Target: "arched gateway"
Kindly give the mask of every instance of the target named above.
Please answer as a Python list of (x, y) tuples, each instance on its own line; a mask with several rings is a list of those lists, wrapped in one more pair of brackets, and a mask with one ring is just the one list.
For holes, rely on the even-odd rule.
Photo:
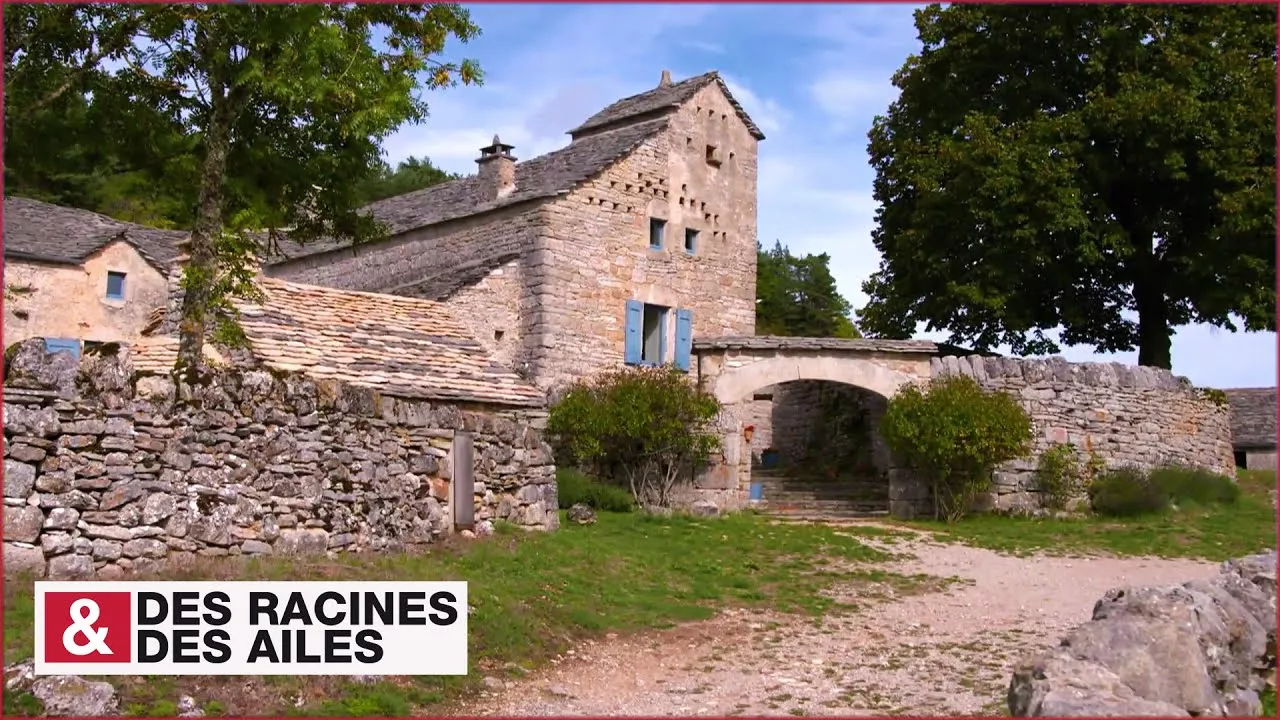
[[(700, 387), (715, 396), (724, 407), (719, 420), (723, 451), (696, 479), (695, 486), (699, 495), (715, 501), (723, 507), (741, 507), (747, 503), (751, 480), (751, 446), (744, 428), (744, 408), (758, 389), (798, 380), (820, 380), (851, 385), (890, 398), (906, 383), (927, 381), (930, 376), (930, 358), (939, 354), (937, 345), (928, 341), (852, 340), (786, 337), (723, 337), (694, 342), (695, 373)], [(894, 516), (911, 516), (925, 498), (922, 489), (899, 473), (890, 471), (889, 510)]]

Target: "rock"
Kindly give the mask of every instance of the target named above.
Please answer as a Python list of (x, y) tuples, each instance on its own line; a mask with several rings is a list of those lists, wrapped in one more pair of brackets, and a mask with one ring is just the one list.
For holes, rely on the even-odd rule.
[(94, 565), (92, 557), (86, 554), (68, 554), (55, 557), (48, 561), (48, 575), (51, 580), (85, 580), (94, 578)]
[(468, 539), (474, 539), (476, 536), (473, 531), (463, 529), (459, 534), (461, 538)]
[(243, 542), (241, 547), (242, 552), (249, 554), (270, 554), (274, 551), (271, 545), (262, 541), (249, 539)]
[(34, 543), (38, 538), (44, 525), (45, 518), (43, 512), (37, 507), (29, 505), (18, 507), (4, 506), (3, 536), (5, 540), (28, 543)]
[(274, 547), (277, 553), (285, 555), (322, 555), (329, 549), (329, 537), (326, 531), (318, 529), (282, 529)]
[(481, 520), (476, 525), (474, 531), (477, 537), (486, 537), (494, 535), (495, 529), (491, 520)]
[(176, 502), (173, 496), (165, 493), (156, 493), (148, 496), (143, 504), (142, 517), (142, 522), (149, 525), (158, 524), (172, 515), (176, 510)]
[(31, 465), (7, 458), (4, 462), (4, 470), (3, 483), (4, 497), (26, 499), (31, 493), (34, 487), (36, 475), (36, 469)]
[(179, 717), (205, 717), (205, 712), (199, 706), (195, 699), (188, 695), (183, 695), (178, 698), (177, 707)]
[(134, 558), (144, 557), (154, 559), (161, 559), (165, 557), (168, 551), (167, 545), (162, 541), (150, 538), (138, 538), (124, 543), (123, 552), (125, 557)]
[(705, 517), (712, 517), (720, 515), (719, 507), (713, 502), (708, 500), (698, 500), (691, 504), (690, 511), (694, 516)]
[(485, 688), (491, 690), (501, 690), (505, 688), (506, 684), (504, 681), (498, 678), (490, 676), (487, 676), (482, 679), (482, 683)]
[(31, 575), (38, 578), (46, 576), (46, 562), (44, 554), (41, 549), (33, 547), (15, 545), (5, 541), (3, 549), (3, 568), (5, 576), (16, 575)]
[(47, 715), (55, 717), (97, 717), (112, 716), (117, 713), (118, 701), (115, 689), (110, 683), (90, 681), (76, 676), (51, 676), (38, 678), (32, 685), (31, 693), (43, 703)]
[(1016, 668), (1008, 692), (1007, 703), (1011, 715), (1015, 717), (1079, 717), (1124, 716), (1178, 717), (1191, 716), (1184, 709), (1167, 703), (1153, 702), (1139, 697), (1117, 675), (1101, 665), (1072, 657), (1067, 651), (1056, 649), (1049, 654), (1024, 663)]
[(661, 517), (670, 517), (673, 513), (672, 508), (655, 505), (649, 504), (651, 505), (646, 505), (642, 508), (645, 513)]
[(559, 685), (552, 685), (544, 688), (545, 692), (555, 697), (566, 698), (574, 698), (573, 694), (563, 686)]
[(52, 508), (44, 522), (44, 530), (72, 530), (76, 528), (80, 517), (79, 511), (71, 508)]
[(568, 519), (580, 525), (592, 524), (597, 521), (597, 516), (595, 510), (588, 505), (581, 503), (576, 503), (568, 510), (567, 515)]

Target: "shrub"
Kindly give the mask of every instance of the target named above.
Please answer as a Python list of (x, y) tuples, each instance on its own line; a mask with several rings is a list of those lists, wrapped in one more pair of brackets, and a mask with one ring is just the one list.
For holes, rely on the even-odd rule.
[(1169, 504), (1168, 496), (1152, 483), (1149, 476), (1141, 469), (1133, 467), (1123, 467), (1101, 473), (1089, 486), (1089, 498), (1093, 510), (1099, 514), (1114, 517), (1130, 517), (1161, 512), (1167, 509)]
[(1200, 505), (1233, 504), (1238, 500), (1241, 492), (1235, 481), (1231, 478), (1205, 469), (1172, 465), (1167, 465), (1152, 470), (1149, 475), (1150, 482), (1175, 504), (1191, 503)]
[(592, 468), (601, 476), (624, 476), (634, 497), (641, 503), (669, 507), (675, 485), (719, 448), (719, 438), (711, 425), (721, 409), (714, 397), (696, 388), (683, 373), (671, 367), (615, 370), (588, 382), (573, 384), (551, 411), (547, 429), (559, 464)]
[(1085, 472), (1082, 467), (1077, 449), (1071, 444), (1054, 444), (1040, 456), (1035, 474), (1037, 489), (1041, 493), (1044, 506), (1049, 509), (1058, 510), (1064, 509), (1069, 501), (1080, 493), (1084, 486)]
[(571, 469), (557, 469), (557, 492), (559, 508), (567, 509), (578, 503), (583, 503), (599, 511), (622, 512), (630, 512), (635, 508), (635, 502), (631, 494), (627, 489), (598, 480), (580, 471)]
[(989, 491), (992, 482), (991, 473), (997, 465), (1024, 455), (1029, 451), (1032, 432), (1030, 418), (1017, 400), (1003, 393), (984, 391), (973, 379), (963, 376), (951, 376), (936, 380), (923, 390), (914, 386), (904, 387), (889, 403), (881, 425), (882, 433), (891, 450), (912, 469), (923, 474), (931, 484), (935, 517), (952, 522), (963, 516), (982, 493)]

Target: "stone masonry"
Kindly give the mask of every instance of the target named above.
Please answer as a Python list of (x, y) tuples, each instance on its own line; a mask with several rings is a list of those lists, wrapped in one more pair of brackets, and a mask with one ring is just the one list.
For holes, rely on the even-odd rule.
[(6, 364), (4, 404), (4, 557), (6, 573), (27, 571), (53, 578), (106, 578), (198, 557), (316, 554), (362, 550), (403, 550), (434, 541), (454, 531), (454, 438), (469, 434), (474, 447), (474, 520), (503, 520), (533, 529), (554, 529), (558, 522), (553, 460), (542, 438), (546, 412), (539, 408), (509, 408), (389, 397), (371, 389), (276, 370), (220, 368), (204, 384), (178, 389), (167, 375), (136, 372), (125, 349), (114, 355), (91, 353), (78, 363), (66, 354), (46, 355), (37, 341), (22, 344)]
[(1165, 369), (1109, 363), (1069, 363), (1061, 358), (1023, 359), (973, 356), (965, 357), (947, 356), (930, 361), (933, 377), (959, 374), (975, 378), (983, 388), (1009, 393), (1021, 399), (1033, 420), (1035, 429), (1034, 450), (1028, 458), (1010, 463), (996, 473), (995, 507), (1003, 509), (1021, 509), (1039, 506), (1034, 474), (1039, 455), (1054, 444), (1071, 443), (1084, 453), (1095, 453), (1111, 467), (1131, 465), (1147, 468), (1166, 463), (1199, 466), (1234, 477), (1229, 408)]

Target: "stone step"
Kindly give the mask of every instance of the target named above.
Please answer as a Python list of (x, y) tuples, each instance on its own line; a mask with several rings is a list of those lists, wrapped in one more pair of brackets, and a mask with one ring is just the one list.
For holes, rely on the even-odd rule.
[(878, 493), (864, 493), (832, 492), (822, 493), (799, 491), (766, 491), (760, 499), (764, 501), (779, 502), (830, 501), (835, 502), (888, 502), (889, 496), (888, 492)]
[(789, 513), (799, 512), (812, 513), (838, 513), (887, 511), (888, 503), (887, 497), (884, 502), (857, 502), (845, 500), (814, 500), (792, 501), (762, 500), (752, 505), (764, 512), (772, 513), (776, 512)]

